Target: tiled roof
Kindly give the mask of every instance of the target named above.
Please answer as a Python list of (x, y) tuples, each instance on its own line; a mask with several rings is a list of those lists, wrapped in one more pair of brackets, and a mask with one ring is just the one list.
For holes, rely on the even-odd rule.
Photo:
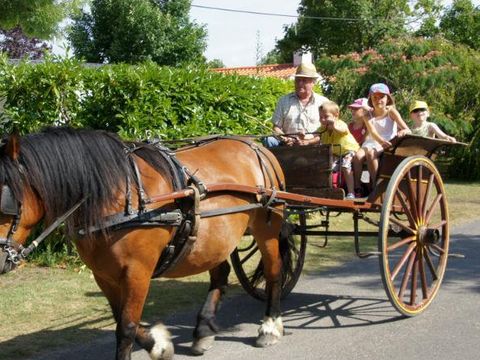
[(296, 68), (293, 64), (267, 64), (269, 65), (252, 66), (244, 67), (222, 68), (215, 68), (210, 71), (227, 74), (234, 74), (246, 76), (271, 77), (279, 78), (288, 79), (294, 76)]

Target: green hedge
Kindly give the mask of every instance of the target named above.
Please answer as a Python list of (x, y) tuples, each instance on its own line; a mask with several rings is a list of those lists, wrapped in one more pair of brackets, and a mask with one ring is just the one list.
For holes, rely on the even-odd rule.
[(22, 63), (14, 65), (8, 64), (5, 58), (0, 58), (0, 95), (6, 97), (5, 112), (7, 119), (3, 121), (4, 133), (14, 126), (23, 133), (34, 131), (46, 125), (66, 125), (104, 129), (116, 132), (126, 139), (142, 139), (153, 137), (172, 139), (210, 134), (254, 134), (267, 133), (271, 130), (270, 118), (278, 98), (293, 89), (292, 82), (268, 78), (264, 79), (239, 76), (227, 76), (198, 68), (176, 69), (159, 66), (153, 63), (146, 63), (138, 66), (122, 65), (89, 66), (73, 59), (58, 60), (53, 58), (39, 64)]

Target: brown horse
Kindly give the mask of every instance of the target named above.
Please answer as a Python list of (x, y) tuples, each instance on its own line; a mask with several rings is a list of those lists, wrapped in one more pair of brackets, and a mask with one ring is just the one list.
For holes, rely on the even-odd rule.
[[(267, 292), (267, 306), (256, 344), (264, 347), (276, 343), (283, 334), (280, 306), (282, 256), (279, 235), (283, 217), (283, 204), (274, 200), (270, 193), (283, 186), (283, 174), (274, 156), (259, 145), (240, 139), (222, 139), (201, 142), (173, 153), (154, 144), (124, 143), (115, 135), (100, 131), (50, 128), (24, 137), (11, 136), (0, 146), (0, 185), (2, 189), (0, 215), (0, 272), (10, 270), (19, 259), (26, 256), (37, 243), (25, 248), (26, 239), (37, 223), (51, 224), (69, 212), (76, 210), (65, 222), (68, 234), (73, 238), (81, 258), (92, 271), (96, 282), (109, 301), (116, 323), (116, 359), (130, 359), (134, 340), (147, 351), (152, 359), (170, 359), (173, 355), (173, 346), (167, 330), (160, 323), (151, 328), (139, 325), (151, 278), (157, 276), (176, 278), (209, 271), (211, 280), (207, 298), (197, 317), (192, 352), (200, 355), (211, 346), (218, 328), (215, 322), (215, 314), (225, 288), (230, 268), (227, 259), (246, 231), (253, 235), (262, 254)], [(269, 196), (261, 196), (261, 189), (270, 189)], [(247, 189), (260, 189), (255, 193)]]

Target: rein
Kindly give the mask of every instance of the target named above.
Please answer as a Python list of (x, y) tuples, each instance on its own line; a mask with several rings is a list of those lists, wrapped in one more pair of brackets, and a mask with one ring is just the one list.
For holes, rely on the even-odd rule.
[(8, 271), (19, 264), (20, 261), (26, 259), (29, 254), (34, 250), (62, 223), (80, 207), (86, 199), (86, 197), (77, 203), (65, 213), (59, 217), (43, 231), (40, 235), (36, 237), (28, 247), (24, 247), (13, 239), (13, 236), (19, 223), (21, 211), (21, 206), (18, 207), (17, 214), (15, 214), (10, 229), (6, 238), (0, 238), (0, 249), (7, 254), (1, 257), (0, 258), (0, 274)]

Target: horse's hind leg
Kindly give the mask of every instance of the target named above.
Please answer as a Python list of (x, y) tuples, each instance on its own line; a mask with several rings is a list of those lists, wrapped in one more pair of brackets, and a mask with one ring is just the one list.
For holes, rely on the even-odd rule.
[(262, 255), (262, 259), (266, 284), (267, 305), (263, 322), (259, 330), (259, 334), (256, 340), (256, 346), (263, 347), (269, 346), (278, 342), (283, 335), (283, 325), (281, 315), (280, 303), (282, 274), (281, 271), (282, 263), (279, 240), (279, 236), (282, 218), (272, 214), (270, 221), (270, 225), (260, 219), (256, 226), (252, 227), (251, 231), (255, 238)]
[(214, 342), (215, 336), (218, 331), (218, 327), (215, 321), (215, 317), (223, 294), (228, 283), (228, 277), (230, 270), (229, 262), (225, 261), (218, 266), (210, 271), (210, 286), (208, 294), (203, 306), (197, 316), (197, 323), (194, 332), (194, 340), (191, 349), (192, 353), (199, 355), (210, 349)]

